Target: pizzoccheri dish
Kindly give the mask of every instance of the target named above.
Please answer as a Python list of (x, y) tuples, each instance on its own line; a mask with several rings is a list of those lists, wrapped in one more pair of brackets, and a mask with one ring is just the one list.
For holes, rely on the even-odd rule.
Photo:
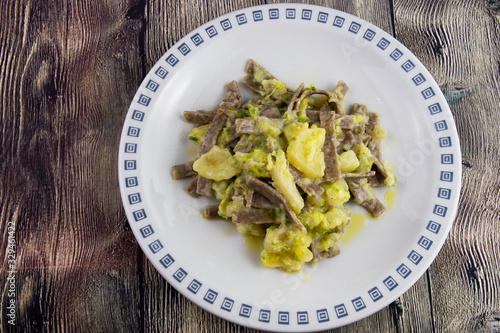
[(242, 84), (256, 94), (254, 98), (244, 103), (236, 80), (226, 84), (224, 99), (212, 110), (184, 111), (184, 119), (195, 125), (188, 137), (199, 146), (199, 156), (189, 162), (171, 167), (173, 179), (194, 177), (186, 189), (194, 197), (205, 196), (217, 198), (219, 204), (206, 206), (203, 216), (208, 219), (222, 218), (231, 220), (242, 235), (261, 237), (264, 248), (261, 253), (261, 260), (265, 266), (278, 268), (287, 272), (300, 272), (307, 262), (315, 263), (340, 253), (340, 245), (344, 231), (350, 220), (350, 212), (344, 205), (351, 200), (365, 208), (375, 218), (385, 213), (385, 207), (373, 192), (373, 187), (395, 186), (396, 180), (390, 163), (382, 160), (382, 142), (386, 135), (377, 113), (370, 112), (366, 106), (355, 103), (349, 113), (345, 113), (345, 98), (349, 87), (341, 80), (332, 91), (319, 89), (313, 85), (306, 87), (302, 82), (296, 90), (289, 89), (286, 83), (280, 81), (253, 60), (249, 60)]

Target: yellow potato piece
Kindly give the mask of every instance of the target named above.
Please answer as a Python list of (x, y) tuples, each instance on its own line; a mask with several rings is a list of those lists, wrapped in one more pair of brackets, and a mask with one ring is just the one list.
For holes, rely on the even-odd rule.
[(298, 134), (290, 139), (287, 151), (287, 157), (290, 163), (308, 178), (315, 179), (320, 178), (324, 176), (325, 165), (324, 156), (322, 149), (325, 139), (325, 129), (321, 128), (310, 128), (301, 130)]
[(283, 132), (286, 138), (289, 142), (301, 132), (308, 129), (308, 123), (296, 122), (292, 122), (288, 124), (283, 128)]
[(339, 179), (334, 182), (326, 184), (325, 189), (324, 195), (326, 200), (328, 204), (334, 207), (338, 207), (348, 202), (350, 198), (350, 194), (349, 189), (347, 183), (344, 179)]
[(280, 149), (276, 154), (276, 161), (274, 161), (271, 154), (269, 154), (269, 159), (268, 168), (270, 172), (273, 182), (274, 187), (282, 194), (296, 213), (300, 212), (304, 206), (304, 202), (296, 186), (295, 181), (292, 175), (290, 174), (287, 161), (284, 152)]
[(310, 235), (302, 233), (299, 229), (287, 227), (284, 223), (279, 226), (272, 226), (268, 228), (264, 240), (264, 248), (261, 253), (261, 259), (264, 265), (268, 267), (277, 267), (289, 272), (297, 272), (301, 271), (305, 263), (310, 261), (313, 259), (313, 255), (309, 248), (312, 239)]
[(203, 140), (205, 136), (209, 126), (209, 124), (205, 124), (197, 127), (194, 127), (188, 136), (189, 140), (193, 141), (199, 146), (200, 144)]
[(204, 154), (194, 162), (193, 169), (200, 175), (205, 178), (217, 181), (220, 181), (231, 178), (239, 173), (239, 169), (232, 164), (232, 156), (229, 150), (225, 148), (221, 148), (215, 145), (211, 150)]
[(355, 152), (352, 150), (347, 150), (339, 156), (340, 170), (343, 172), (351, 172), (358, 168), (360, 164), (360, 162), (357, 157)]

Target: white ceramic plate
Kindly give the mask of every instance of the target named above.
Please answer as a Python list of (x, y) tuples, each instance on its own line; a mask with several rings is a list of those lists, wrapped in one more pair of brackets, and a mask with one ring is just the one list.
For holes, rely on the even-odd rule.
[[(461, 181), (461, 154), (455, 125), (447, 103), (435, 81), (416, 57), (400, 43), (376, 26), (343, 12), (316, 6), (292, 4), (275, 4), (249, 8), (227, 14), (200, 27), (175, 44), (154, 66), (137, 91), (125, 120), (119, 150), (119, 181), (125, 211), (138, 242), (149, 259), (170, 284), (191, 301), (220, 317), (245, 326), (272, 331), (315, 331), (333, 328), (357, 321), (385, 307), (411, 287), (427, 269), (445, 241), (456, 213)], [(380, 114), (382, 123), (387, 130), (384, 158), (394, 164), (398, 181), (395, 205), (382, 218), (368, 222), (355, 238), (342, 246), (342, 254), (314, 265), (308, 265), (300, 274), (289, 274), (262, 266), (258, 252), (239, 235), (232, 224), (224, 221), (207, 221), (200, 216), (204, 206), (210, 203), (209, 199), (192, 199), (184, 189), (190, 180), (173, 181), (170, 167), (194, 158), (187, 136), (192, 126), (183, 120), (183, 110), (211, 109), (222, 99), (226, 82), (243, 79), (245, 65), (251, 57), (294, 89), (302, 82), (331, 90), (338, 80), (344, 80), (350, 87), (346, 107), (358, 101)], [(376, 193), (383, 200), (383, 192)]]

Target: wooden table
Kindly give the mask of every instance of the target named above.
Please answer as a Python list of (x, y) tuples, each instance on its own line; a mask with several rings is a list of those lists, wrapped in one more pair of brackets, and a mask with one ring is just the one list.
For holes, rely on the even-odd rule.
[[(1, 159), (0, 226), (2, 240), (0, 281), (3, 286), (1, 294), (1, 329), (6, 332), (140, 332), (144, 331), (183, 332), (253, 332), (213, 316), (190, 302), (167, 284), (148, 261), (137, 244), (126, 219), (119, 194), (117, 171), (117, 156), (120, 134), (129, 104), (144, 76), (165, 51), (186, 34), (206, 22), (228, 12), (250, 6), (281, 1), (216, 0), (212, 1), (78, 0), (56, 1), (0, 0), (0, 51)], [(306, 2), (342, 10), (371, 22), (395, 37), (410, 49), (430, 71), (447, 98), (456, 121), (462, 149), (463, 185), (458, 213), (450, 234), (439, 255), (423, 277), (407, 292), (385, 309), (361, 321), (332, 331), (339, 332), (500, 332), (500, 84), (500, 2), (493, 0), (378, 0), (322, 0)]]

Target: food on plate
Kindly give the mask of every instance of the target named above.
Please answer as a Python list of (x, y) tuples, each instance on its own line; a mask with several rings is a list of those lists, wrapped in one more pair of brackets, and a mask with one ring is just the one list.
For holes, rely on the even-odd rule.
[(348, 87), (342, 80), (330, 91), (302, 84), (295, 90), (291, 90), (286, 83), (278, 80), (263, 67), (251, 59), (246, 67), (242, 84), (255, 93), (255, 97), (243, 103), (237, 81), (227, 83), (223, 100), (213, 110), (184, 111), (184, 119), (195, 126), (187, 137), (199, 146), (199, 157), (189, 162), (171, 167), (173, 179), (194, 177), (186, 189), (193, 197), (214, 196), (220, 204), (207, 206), (203, 215), (208, 219), (221, 217), (232, 221), (241, 234), (262, 237), (264, 248), (260, 256), (265, 266), (279, 268), (288, 272), (300, 272), (306, 262), (317, 262), (339, 254), (343, 232), (350, 220), (350, 212), (345, 206), (350, 200), (362, 206), (376, 218), (385, 212), (385, 207), (374, 194), (373, 187), (395, 186), (396, 181), (391, 164), (382, 160), (382, 142), (386, 135), (377, 113), (370, 112), (366, 106), (355, 103), (346, 113), (345, 102)]

